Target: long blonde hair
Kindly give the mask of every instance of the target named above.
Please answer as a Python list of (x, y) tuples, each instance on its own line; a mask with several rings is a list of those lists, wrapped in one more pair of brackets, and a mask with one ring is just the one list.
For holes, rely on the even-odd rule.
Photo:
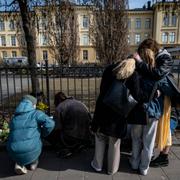
[(116, 75), (116, 78), (119, 79), (125, 79), (131, 76), (135, 70), (135, 60), (132, 58), (128, 58), (130, 59), (126, 59), (121, 62), (117, 67), (113, 69), (113, 73), (117, 74)]

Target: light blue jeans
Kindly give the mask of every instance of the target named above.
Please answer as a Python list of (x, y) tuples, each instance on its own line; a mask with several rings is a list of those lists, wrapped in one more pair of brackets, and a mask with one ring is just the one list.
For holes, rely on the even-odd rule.
[(148, 121), (147, 125), (132, 125), (131, 129), (132, 143), (132, 156), (130, 160), (130, 162), (133, 170), (134, 169), (138, 169), (138, 167), (141, 172), (145, 172), (147, 173), (153, 152), (156, 134), (158, 121), (156, 120), (148, 120)]

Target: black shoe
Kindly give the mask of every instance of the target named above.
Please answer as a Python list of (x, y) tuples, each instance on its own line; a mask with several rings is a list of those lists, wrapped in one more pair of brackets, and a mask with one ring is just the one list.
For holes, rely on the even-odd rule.
[(164, 167), (169, 165), (169, 161), (168, 156), (167, 154), (160, 154), (157, 158), (150, 162), (150, 167)]

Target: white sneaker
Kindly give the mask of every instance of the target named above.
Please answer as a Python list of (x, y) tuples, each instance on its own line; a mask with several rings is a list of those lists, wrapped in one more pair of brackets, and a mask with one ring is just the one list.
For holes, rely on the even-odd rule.
[(16, 163), (15, 165), (15, 169), (14, 169), (16, 174), (21, 175), (28, 173), (27, 172), (27, 170), (25, 166), (21, 166)]
[(91, 162), (91, 166), (94, 170), (98, 172), (102, 171), (102, 169), (101, 168), (97, 168), (94, 164), (92, 160)]
[(148, 172), (148, 170), (141, 170), (140, 168), (139, 172), (141, 175), (146, 176)]
[(35, 161), (31, 164), (30, 165), (30, 170), (35, 170), (37, 167), (39, 162), (38, 161), (37, 159), (36, 161)]

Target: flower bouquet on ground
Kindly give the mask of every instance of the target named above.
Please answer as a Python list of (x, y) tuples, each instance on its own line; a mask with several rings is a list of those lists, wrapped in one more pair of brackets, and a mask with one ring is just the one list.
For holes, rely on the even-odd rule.
[(7, 140), (9, 133), (9, 123), (10, 119), (9, 116), (2, 112), (0, 112), (0, 142), (5, 142)]
[(37, 94), (37, 104), (36, 108), (40, 110), (45, 112), (46, 113), (47, 113), (49, 106), (47, 104), (47, 100), (43, 92), (41, 92)]

